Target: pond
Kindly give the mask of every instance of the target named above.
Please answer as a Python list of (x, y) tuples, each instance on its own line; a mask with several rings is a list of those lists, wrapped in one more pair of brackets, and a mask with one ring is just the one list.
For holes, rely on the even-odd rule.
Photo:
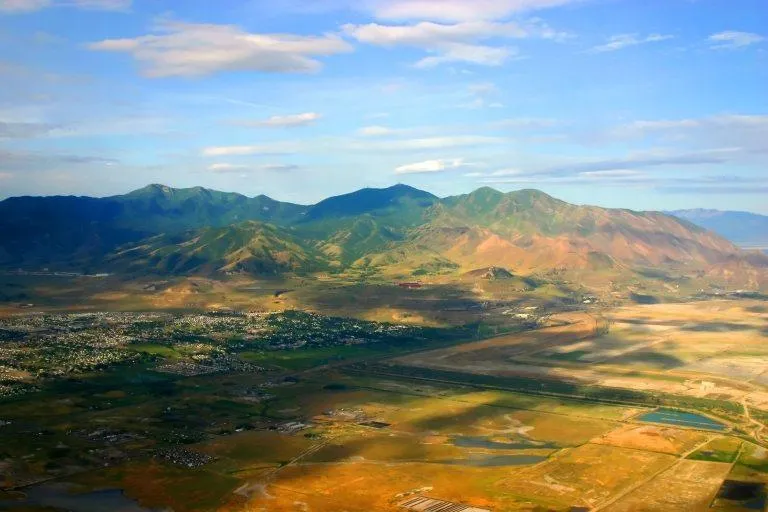
[(668, 409), (659, 409), (642, 415), (637, 418), (640, 421), (688, 427), (706, 430), (721, 431), (725, 431), (727, 426), (703, 415), (692, 413)]
[(480, 467), (495, 467), (532, 465), (547, 460), (547, 456), (521, 454), (519, 455), (493, 455), (489, 456), (473, 455), (466, 459), (459, 459), (446, 462), (447, 464)]
[(512, 450), (527, 449), (558, 448), (558, 445), (552, 443), (538, 442), (526, 439), (521, 439), (511, 442), (503, 442), (493, 441), (484, 437), (458, 436), (451, 439), (451, 442), (454, 446), (466, 448), (481, 448), (493, 450)]
[(13, 510), (19, 508), (27, 508), (31, 506), (63, 509), (69, 512), (158, 512), (153, 510), (144, 508), (126, 496), (118, 489), (109, 489), (83, 493), (73, 492), (73, 485), (65, 483), (45, 483), (24, 489), (20, 494), (24, 494), (25, 498), (18, 501), (0, 501), (0, 510)]

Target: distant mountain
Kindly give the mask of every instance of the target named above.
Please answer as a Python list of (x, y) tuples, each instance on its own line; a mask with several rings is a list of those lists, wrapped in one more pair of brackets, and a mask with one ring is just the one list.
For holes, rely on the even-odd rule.
[(152, 185), (125, 195), (101, 199), (70, 197), (15, 198), (0, 202), (0, 266), (34, 268), (42, 266), (126, 273), (183, 274), (218, 274), (232, 272), (272, 275), (288, 272), (302, 273), (352, 268), (397, 275), (461, 274), (478, 269), (503, 267), (515, 275), (555, 269), (597, 272), (630, 272), (649, 267), (668, 267), (720, 276), (747, 275), (741, 282), (760, 283), (768, 257), (744, 253), (725, 239), (684, 219), (655, 212), (645, 212), (572, 205), (534, 189), (504, 193), (486, 187), (467, 194), (442, 199), (404, 184), (382, 189), (367, 189), (327, 199), (309, 207), (281, 202), (262, 196), (253, 198), (199, 188), (174, 189), (160, 185)]
[(672, 215), (682, 218), (707, 229), (713, 231), (739, 245), (746, 246), (768, 248), (768, 216), (739, 211), (724, 211), (708, 209), (692, 209), (668, 212)]
[(268, 221), (277, 224), (289, 224), (306, 213), (307, 207), (273, 200), (265, 196), (250, 198), (239, 194), (214, 191), (202, 188), (176, 189), (161, 185), (150, 185), (128, 194), (103, 198), (65, 196), (43, 197), (15, 197), (0, 202), (0, 265), (29, 267), (50, 266), (59, 268), (98, 265), (105, 254), (128, 242), (135, 242), (152, 235), (163, 233), (176, 233), (198, 228), (223, 226), (248, 220)]

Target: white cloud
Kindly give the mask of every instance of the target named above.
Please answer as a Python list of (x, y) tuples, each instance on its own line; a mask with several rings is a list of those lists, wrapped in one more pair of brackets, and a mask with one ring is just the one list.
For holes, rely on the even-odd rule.
[(407, 174), (430, 173), (441, 172), (463, 168), (471, 166), (462, 159), (438, 159), (434, 160), (429, 160), (405, 165), (395, 168), (395, 174)]
[(396, 132), (390, 128), (382, 126), (368, 126), (360, 129), (358, 133), (363, 136), (372, 137), (384, 136), (392, 134)]
[(679, 144), (682, 141), (688, 141), (694, 144), (704, 144), (710, 147), (742, 147), (745, 153), (766, 153), (765, 141), (768, 140), (768, 115), (755, 115), (728, 114), (699, 118), (692, 118), (665, 120), (640, 120), (614, 128), (608, 134), (609, 138), (621, 139), (661, 137)]
[(362, 25), (347, 24), (342, 27), (347, 34), (362, 42), (389, 47), (405, 45), (419, 47), (433, 47), (440, 44), (455, 43), (464, 43), (495, 38), (520, 39), (531, 38), (556, 39), (564, 36), (540, 22), (530, 22), (526, 24), (511, 22), (502, 23), (481, 21), (473, 21), (454, 24), (442, 24), (431, 22), (422, 22), (411, 25), (384, 25), (373, 23)]
[(472, 64), (487, 66), (499, 66), (503, 64), (512, 56), (518, 55), (518, 49), (509, 47), (494, 47), (482, 45), (451, 43), (444, 46), (438, 50), (439, 55), (426, 57), (415, 63), (415, 67), (420, 68), (430, 68), (444, 63), (461, 62)]
[(611, 179), (620, 180), (635, 179), (648, 176), (647, 174), (639, 171), (628, 169), (613, 169), (615, 170), (594, 171), (590, 171), (578, 173), (578, 176), (588, 179)]
[(495, 66), (501, 65), (511, 57), (518, 55), (517, 49), (512, 47), (483, 45), (478, 43), (491, 39), (516, 39), (537, 38), (554, 40), (564, 38), (564, 34), (556, 32), (541, 22), (534, 21), (523, 24), (512, 22), (502, 23), (482, 21), (471, 21), (451, 25), (431, 22), (422, 22), (411, 25), (383, 25), (375, 23), (360, 25), (347, 24), (342, 27), (346, 34), (361, 42), (386, 47), (407, 46), (419, 48), (433, 54), (417, 62), (415, 66), (423, 68), (451, 62), (463, 62), (480, 65)]
[(491, 172), (488, 176), (498, 177), (505, 176), (513, 176), (523, 174), (523, 171), (519, 169), (502, 169), (495, 171)]
[(354, 150), (363, 151), (418, 151), (465, 147), (480, 146), (496, 144), (507, 142), (504, 138), (485, 136), (464, 135), (463, 136), (429, 137), (391, 140), (356, 142), (350, 143), (347, 147)]
[(280, 172), (284, 172), (296, 170), (300, 168), (298, 165), (288, 164), (267, 164), (258, 167), (258, 169), (263, 171)]
[(636, 34), (623, 34), (610, 37), (607, 43), (593, 47), (589, 52), (596, 53), (600, 53), (611, 52), (634, 46), (650, 43), (665, 41), (673, 38), (675, 36), (658, 34), (652, 34), (644, 38), (640, 37)]
[(374, 0), (370, 3), (375, 16), (380, 19), (403, 20), (435, 20), (446, 21), (491, 20), (504, 18), (515, 13), (554, 7), (576, 2), (576, 0), (413, 0)]
[(239, 164), (223, 163), (215, 163), (210, 165), (207, 169), (212, 172), (220, 173), (239, 172), (249, 168), (248, 166)]
[(5, 12), (14, 12), (18, 13), (23, 12), (30, 12), (39, 10), (49, 6), (51, 4), (50, 0), (0, 0), (0, 11)]
[(271, 172), (285, 172), (298, 169), (298, 166), (290, 164), (267, 164), (255, 166), (251, 165), (224, 163), (216, 163), (211, 165), (207, 168), (210, 172), (223, 174), (228, 173), (237, 173), (242, 174), (252, 172), (258, 172), (262, 171)]
[(207, 157), (226, 156), (264, 155), (274, 155), (294, 153), (299, 149), (297, 145), (290, 143), (272, 143), (272, 144), (240, 146), (217, 146), (207, 147), (202, 150), (202, 155)]
[(744, 47), (763, 42), (767, 39), (761, 35), (753, 33), (736, 31), (726, 31), (710, 35), (708, 39), (711, 43), (715, 43), (710, 48), (717, 49), (735, 49)]
[[(586, 159), (579, 157), (562, 159), (554, 165), (542, 163), (525, 168), (511, 168), (482, 173), (473, 173), (471, 177), (480, 178), (486, 183), (584, 183), (588, 181), (642, 183), (650, 180), (667, 181), (677, 177), (682, 181), (695, 179), (690, 176), (681, 177), (678, 173), (684, 168), (697, 169), (738, 161), (742, 154), (742, 148), (727, 147), (694, 151), (672, 151), (661, 149), (654, 149), (632, 152), (614, 158)], [(676, 172), (667, 172), (672, 168)]]
[(322, 118), (320, 114), (312, 112), (299, 114), (279, 116), (273, 116), (265, 120), (252, 122), (238, 122), (237, 124), (248, 126), (263, 127), (272, 127), (277, 128), (296, 127), (307, 126)]
[(318, 71), (323, 65), (313, 57), (331, 55), (351, 51), (352, 47), (336, 35), (304, 36), (285, 34), (258, 34), (245, 32), (233, 25), (200, 24), (166, 21), (156, 26), (157, 34), (147, 35), (131, 39), (111, 39), (89, 44), (91, 50), (129, 53), (139, 62), (145, 75), (149, 77), (183, 76), (188, 77), (203, 76), (226, 71), (252, 71), (286, 73), (305, 73)]
[(86, 10), (117, 11), (127, 11), (131, 8), (132, 0), (0, 0), (0, 12), (17, 13), (32, 12), (51, 7), (68, 7)]

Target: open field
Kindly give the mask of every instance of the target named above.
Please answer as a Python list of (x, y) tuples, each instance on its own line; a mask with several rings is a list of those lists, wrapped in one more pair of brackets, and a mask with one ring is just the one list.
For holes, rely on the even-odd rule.
[(420, 367), (499, 376), (520, 376), (567, 381), (587, 385), (638, 390), (692, 397), (745, 403), (759, 410), (768, 411), (768, 346), (765, 342), (768, 325), (768, 311), (761, 301), (710, 301), (710, 302), (623, 307), (601, 313), (569, 313), (552, 316), (551, 321), (564, 324), (430, 352), (423, 352), (397, 359), (396, 363)]
[[(89, 503), (113, 503), (137, 511), (396, 511), (407, 498), (421, 496), (493, 511), (650, 510), (759, 510), (768, 480), (768, 452), (760, 428), (767, 414), (759, 398), (764, 391), (759, 376), (740, 383), (728, 371), (728, 354), (738, 353), (737, 362), (762, 360), (766, 313), (759, 301), (714, 301), (694, 305), (636, 306), (612, 310), (593, 309), (542, 315), (540, 328), (507, 322), (505, 334), (478, 340), (472, 330), (407, 327), (292, 313), (250, 317), (221, 312), (202, 315), (154, 313), (132, 328), (133, 316), (56, 316), (58, 337), (70, 331), (81, 348), (116, 351), (127, 359), (66, 374), (37, 376), (37, 391), (0, 401), (0, 507), (27, 502), (26, 510), (76, 509)], [(68, 354), (49, 353), (48, 322), (40, 317), (26, 332), (15, 323), (3, 333), (12, 345), (22, 331), (36, 340), (36, 361), (51, 364)], [(210, 372), (187, 371), (233, 357), (256, 367), (223, 365)], [(658, 351), (656, 357), (631, 360), (631, 353)], [(418, 348), (402, 341), (401, 334), (421, 338)], [(339, 344), (334, 331), (355, 342)], [(450, 338), (470, 332), (469, 341)], [(690, 332), (697, 342), (684, 345)], [(681, 365), (660, 364), (678, 358)], [(720, 338), (725, 350), (714, 350)]]
[[(163, 399), (150, 402), (141, 399), (142, 388), (124, 387), (124, 395), (107, 391), (111, 404), (68, 392), (54, 411), (40, 404), (9, 404), (0, 408), (0, 415), (51, 431), (51, 435), (30, 439), (5, 458), (41, 447), (40, 453), (20, 466), (13, 464), (8, 476), (45, 471), (53, 462), (67, 469), (58, 480), (74, 483), (81, 492), (102, 489), (122, 489), (126, 497), (149, 509), (253, 511), (292, 510), (332, 511), (395, 510), (406, 495), (423, 495), (492, 510), (569, 510), (573, 505), (629, 511), (638, 503), (658, 503), (646, 510), (664, 510), (661, 490), (678, 486), (690, 502), (700, 503), (712, 498), (730, 469), (730, 464), (692, 460), (698, 453), (729, 450), (740, 442), (731, 436), (680, 428), (644, 425), (635, 419), (643, 409), (453, 385), (325, 371), (311, 373), (292, 384), (266, 388), (272, 397), (258, 403), (225, 397), (235, 389), (259, 386), (267, 377), (258, 375), (192, 377), (175, 382)], [(108, 469), (80, 472), (74, 459), (77, 443), (67, 430), (74, 421), (82, 425), (98, 425), (101, 430), (139, 433), (115, 446)], [(768, 481), (758, 446), (741, 457), (753, 480)], [(98, 446), (102, 438), (83, 433), (79, 449), (106, 456)], [(100, 411), (82, 407), (89, 403), (101, 403)], [(168, 437), (182, 434), (185, 440), (179, 445)], [(164, 449), (179, 450), (167, 459)]]

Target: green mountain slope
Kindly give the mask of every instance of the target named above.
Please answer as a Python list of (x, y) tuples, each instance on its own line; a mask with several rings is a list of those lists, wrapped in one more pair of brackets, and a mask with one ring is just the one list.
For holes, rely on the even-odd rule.
[(364, 189), (348, 194), (327, 199), (311, 207), (303, 218), (293, 226), (296, 233), (310, 241), (322, 252), (338, 262), (338, 266), (346, 266), (370, 255), (378, 253), (394, 246), (405, 239), (409, 230), (422, 224), (427, 221), (426, 214), (429, 208), (440, 201), (436, 196), (405, 185), (396, 185), (382, 189)]
[(286, 272), (302, 273), (319, 271), (327, 268), (327, 263), (320, 253), (304, 246), (302, 242), (286, 231), (276, 226), (255, 221), (246, 222), (224, 227), (208, 228), (172, 235), (159, 235), (122, 248), (108, 257), (106, 263), (109, 267), (130, 273), (185, 274), (246, 273), (260, 275), (276, 275)]

